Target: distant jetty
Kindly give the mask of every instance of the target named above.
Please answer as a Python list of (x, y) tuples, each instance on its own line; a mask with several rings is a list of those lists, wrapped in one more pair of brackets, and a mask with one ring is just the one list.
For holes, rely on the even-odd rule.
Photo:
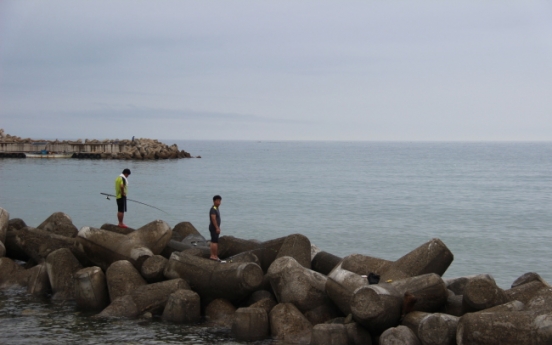
[[(191, 154), (183, 150), (180, 150), (176, 144), (170, 145), (165, 144), (155, 139), (141, 138), (123, 139), (125, 140), (113, 139), (99, 140), (79, 139), (74, 141), (68, 140), (47, 140), (26, 138), (5, 134), (4, 130), (0, 128), (0, 158), (24, 158), (29, 157), (52, 158), (108, 159), (139, 160), (148, 160), (190, 158), (194, 158)], [(198, 156), (195, 158), (202, 158)]]

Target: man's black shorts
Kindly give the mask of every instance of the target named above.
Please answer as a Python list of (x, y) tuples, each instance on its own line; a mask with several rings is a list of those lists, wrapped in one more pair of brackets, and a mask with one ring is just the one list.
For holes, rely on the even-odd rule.
[(116, 199), (117, 202), (118, 212), (120, 212), (122, 213), (127, 211), (126, 202), (126, 197), (122, 197), (118, 199)]
[(217, 230), (213, 230), (209, 229), (211, 237), (211, 243), (218, 243), (219, 235), (216, 231)]

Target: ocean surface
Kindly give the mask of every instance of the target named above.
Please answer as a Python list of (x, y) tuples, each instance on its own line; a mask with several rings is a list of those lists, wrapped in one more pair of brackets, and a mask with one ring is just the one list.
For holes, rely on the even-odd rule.
[[(552, 143), (335, 142), (221, 141), (199, 141), (163, 140), (202, 158), (159, 161), (0, 159), (0, 206), (10, 212), (10, 218), (22, 218), (28, 225), (36, 227), (52, 213), (60, 211), (69, 215), (78, 228), (116, 222), (116, 204), (99, 193), (114, 193), (114, 180), (125, 167), (132, 171), (129, 181), (129, 198), (157, 207), (165, 212), (136, 203), (129, 203), (125, 223), (135, 229), (156, 219), (164, 220), (173, 226), (182, 221), (189, 221), (208, 238), (208, 212), (215, 194), (221, 194), (222, 234), (263, 241), (297, 233), (305, 235), (320, 249), (341, 257), (358, 253), (393, 261), (433, 238), (440, 238), (454, 254), (454, 260), (443, 278), (486, 273), (492, 275), (500, 287), (507, 289), (517, 277), (527, 272), (536, 272), (552, 283)], [(0, 295), (0, 344), (45, 344), (78, 342), (82, 344), (233, 344), (228, 332), (199, 326), (174, 326), (157, 321), (123, 320), (112, 322), (94, 321), (76, 311), (70, 302), (61, 305), (27, 296), (22, 291), (2, 291)]]

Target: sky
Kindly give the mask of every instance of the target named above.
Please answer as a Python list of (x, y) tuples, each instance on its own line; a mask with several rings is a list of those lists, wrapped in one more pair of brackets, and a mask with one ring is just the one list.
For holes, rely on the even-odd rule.
[(7, 134), (38, 139), (109, 139), (142, 138), (186, 140), (296, 140), (365, 141), (552, 141), (552, 1), (525, 0), (375, 1), (278, 0), (256, 1), (187, 1), (93, 0), (68, 1), (0, 0), (0, 126)]

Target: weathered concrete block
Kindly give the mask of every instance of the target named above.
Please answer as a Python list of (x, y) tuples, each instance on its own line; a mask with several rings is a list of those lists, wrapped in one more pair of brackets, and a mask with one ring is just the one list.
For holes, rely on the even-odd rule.
[(431, 273), (394, 281), (395, 282), (389, 283), (403, 296), (407, 293), (409, 293), (415, 297), (416, 301), (412, 310), (430, 312), (436, 312), (442, 309), (446, 303), (448, 295), (446, 285), (440, 276), (433, 273)]
[(9, 212), (4, 209), (0, 207), (0, 242), (4, 243), (6, 238), (6, 232), (8, 231), (9, 217)]
[(267, 275), (277, 299), (281, 303), (293, 303), (301, 312), (305, 313), (322, 305), (331, 303), (326, 293), (325, 288), (327, 277), (319, 273), (306, 268), (300, 264), (293, 258), (288, 256), (284, 256), (276, 259), (269, 268)]
[(106, 272), (106, 280), (111, 302), (120, 297), (127, 295), (139, 287), (147, 284), (143, 278), (133, 265), (128, 260), (119, 260), (110, 265)]
[(167, 302), (170, 295), (174, 292), (181, 289), (189, 289), (189, 285), (182, 279), (175, 279), (138, 287), (129, 294), (116, 299), (97, 316), (102, 318), (117, 317), (134, 317), (148, 312), (154, 315), (161, 314)]
[(311, 243), (309, 239), (305, 236), (300, 234), (294, 234), (286, 237), (276, 257), (276, 259), (287, 256), (293, 258), (302, 266), (308, 269), (312, 268), (311, 267)]
[(339, 257), (327, 252), (323, 251), (319, 251), (313, 258), (311, 264), (311, 268), (315, 271), (327, 275), (341, 262), (342, 258)]
[(441, 311), (443, 313), (459, 317), (465, 314), (466, 311), (464, 310), (463, 303), (463, 296), (461, 295), (456, 295), (452, 292), (450, 292), (447, 298), (447, 300)]
[(77, 227), (73, 223), (71, 218), (66, 214), (62, 212), (56, 212), (51, 215), (43, 222), (36, 228), (38, 228), (54, 234), (72, 238), (76, 236), (78, 232)]
[(542, 289), (550, 287), (542, 281), (538, 280), (533, 280), (526, 283), (518, 285), (507, 290), (504, 290), (507, 300), (511, 301), (515, 301), (515, 300), (519, 301), (523, 303), (527, 303)]
[(6, 234), (6, 239), (4, 243), (6, 251), (5, 257), (6, 256), (12, 259), (27, 262), (30, 258), (28, 254), (26, 254), (24, 250), (18, 244), (17, 237), (18, 230), (13, 230), (9, 229)]
[(160, 255), (154, 255), (145, 260), (141, 268), (141, 274), (149, 283), (153, 283), (158, 282), (164, 280), (164, 275), (163, 273), (168, 261), (166, 258)]
[(268, 316), (264, 308), (239, 308), (235, 312), (231, 329), (232, 336), (241, 341), (259, 341), (267, 338), (270, 334)]
[(269, 315), (271, 334), (274, 339), (281, 340), (290, 343), (309, 344), (311, 340), (312, 330), (313, 326), (297, 308), (292, 303), (280, 303), (273, 308)]
[(25, 222), (22, 219), (18, 218), (12, 218), (14, 219), (9, 219), (8, 224), (8, 231), (16, 231), (21, 229), (27, 226)]
[(479, 313), (498, 312), (505, 312), (520, 311), (524, 311), (526, 307), (524, 303), (520, 301), (515, 300), (500, 305), (479, 311), (473, 313)]
[(75, 294), (77, 305), (80, 308), (84, 310), (103, 310), (109, 303), (109, 298), (105, 275), (101, 268), (96, 266), (82, 269), (75, 273)]
[(330, 273), (326, 282), (325, 290), (329, 297), (342, 312), (345, 316), (351, 313), (351, 308), (353, 297), (353, 293), (359, 288), (364, 287), (369, 285), (367, 279), (357, 274), (341, 268), (341, 264), (338, 264)]
[(346, 328), (344, 324), (318, 324), (313, 327), (312, 332), (311, 345), (339, 345), (348, 344), (349, 340)]
[(52, 299), (57, 299), (66, 300), (75, 298), (75, 273), (83, 267), (68, 248), (60, 248), (50, 253), (46, 259), (45, 263), (49, 279), (53, 294)]
[(274, 299), (270, 298), (264, 298), (254, 303), (249, 306), (251, 308), (260, 308), (265, 310), (267, 314), (268, 315), (273, 308), (278, 304)]
[(542, 283), (548, 287), (550, 286), (538, 273), (534, 272), (529, 272), (524, 274), (519, 277), (512, 283), (511, 288), (514, 288), (520, 285), (526, 284), (533, 281), (538, 281)]
[(205, 311), (205, 315), (208, 325), (214, 325), (227, 328), (231, 328), (233, 320), (234, 315), (236, 311), (235, 307), (228, 299), (219, 298), (212, 301), (206, 306)]
[(498, 312), (468, 313), (461, 317), (458, 326), (456, 341), (458, 345), (521, 345), (552, 344), (552, 315), (549, 313), (541, 314), (533, 312), (517, 312)]
[(440, 313), (428, 313), (415, 311), (410, 313), (405, 316), (401, 324), (411, 329), (423, 345), (456, 345), (456, 334), (459, 317)]
[(34, 267), (27, 270), (29, 274), (28, 282), (27, 287), (27, 293), (34, 295), (45, 295), (51, 291), (51, 287), (48, 274), (47, 269), (45, 264), (39, 264)]
[(271, 292), (267, 290), (257, 290), (252, 293), (249, 297), (246, 304), (249, 306), (261, 300), (266, 299), (271, 299), (275, 301), (275, 297), (272, 292)]
[(369, 275), (369, 273), (374, 273), (378, 275), (382, 275), (389, 268), (393, 262), (391, 261), (382, 259), (359, 254), (353, 254), (348, 256), (343, 259), (342, 268), (344, 269), (360, 275)]
[(379, 338), (379, 345), (399, 345), (397, 344), (406, 345), (423, 345), (420, 341), (416, 336), (412, 330), (405, 326), (401, 326), (393, 327), (388, 329), (383, 332)]
[(0, 242), (0, 257), (4, 257), (6, 254), (6, 249), (3, 242)]
[(190, 235), (197, 235), (201, 236), (201, 233), (189, 222), (181, 222), (177, 224), (176, 224), (172, 230), (172, 238), (170, 239), (177, 241), (181, 241), (185, 238)]
[(552, 313), (552, 288), (545, 288), (539, 290), (533, 297), (530, 301), (526, 303), (525, 309), (528, 311), (531, 311), (544, 314), (545, 313)]
[(488, 275), (481, 275), (469, 281), (464, 288), (463, 301), (465, 309), (471, 311), (477, 311), (493, 307), (508, 302), (508, 297), (504, 291), (496, 285), (496, 283), (492, 277)]
[(7, 257), (0, 257), (0, 288), (2, 289), (9, 288), (15, 286), (25, 286), (26, 281), (21, 281), (18, 277), (18, 273), (24, 271), (24, 268), (16, 263), (11, 259)]
[(455, 293), (457, 295), (463, 295), (465, 287), (471, 280), (482, 278), (487, 279), (487, 278), (494, 279), (490, 275), (486, 274), (480, 274), (478, 275), (474, 275), (459, 277), (443, 279), (448, 289)]
[(453, 261), (453, 254), (440, 239), (432, 239), (390, 264), (386, 271), (381, 276), (381, 281), (394, 280), (402, 279), (430, 273), (434, 273), (440, 276), (442, 276)]
[(140, 268), (144, 261), (151, 256), (160, 254), (170, 239), (172, 232), (168, 224), (161, 220), (156, 220), (145, 225), (134, 232), (126, 235), (115, 233), (105, 230), (88, 227), (84, 227), (79, 231), (77, 239), (82, 245), (84, 251), (89, 259), (95, 264), (105, 270), (112, 263), (119, 260), (129, 260), (135, 267)]
[(372, 345), (372, 337), (370, 333), (366, 329), (355, 322), (350, 322), (345, 324), (347, 332), (348, 340), (349, 338), (348, 344), (355, 345)]
[[(260, 267), (253, 263), (221, 263), (211, 260), (175, 252), (171, 256), (164, 272), (165, 277), (170, 278), (184, 278), (200, 296), (204, 300), (209, 300), (219, 298), (225, 298), (232, 301), (241, 299), (246, 297), (253, 291), (259, 288), (263, 280), (263, 273)], [(220, 282), (224, 282), (223, 288)]]
[(45, 230), (26, 227), (16, 232), (15, 245), (23, 250), (27, 255), (38, 263), (42, 263), (50, 253), (58, 249), (65, 248), (69, 249), (76, 258), (82, 263), (86, 263), (87, 259), (83, 252), (82, 247), (76, 239), (51, 233)]
[(249, 251), (260, 248), (261, 244), (255, 241), (247, 240), (238, 238), (231, 236), (221, 236), (219, 239), (219, 243), (218, 247), (219, 251), (219, 257), (225, 258), (236, 255), (240, 253)]
[(363, 286), (357, 289), (353, 293), (353, 297), (351, 303), (351, 313), (356, 321), (367, 328), (372, 335), (379, 334), (391, 327), (398, 325), (400, 319), (403, 302), (403, 297), (391, 284), (384, 283)]
[(201, 307), (199, 295), (191, 290), (185, 289), (181, 289), (174, 292), (170, 295), (162, 315), (163, 320), (178, 323), (196, 323), (200, 321), (201, 317)]

